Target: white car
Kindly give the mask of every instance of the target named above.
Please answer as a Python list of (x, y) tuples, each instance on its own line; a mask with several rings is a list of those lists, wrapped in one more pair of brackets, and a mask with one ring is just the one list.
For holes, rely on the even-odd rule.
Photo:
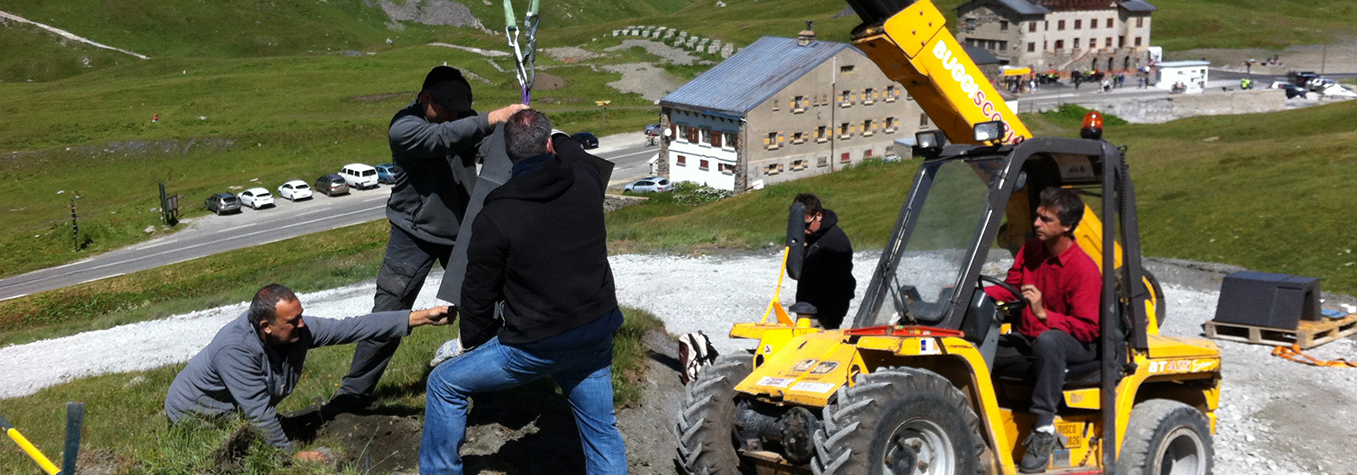
[(658, 176), (652, 176), (637, 181), (624, 186), (624, 191), (639, 192), (665, 192), (672, 191), (673, 185), (669, 180)]
[(365, 164), (357, 163), (352, 163), (344, 166), (340, 171), (339, 174), (351, 188), (364, 189), (378, 186), (379, 177), (376, 168)]
[(242, 206), (248, 206), (256, 210), (265, 207), (271, 207), (275, 205), (273, 197), (267, 189), (260, 187), (243, 190), (238, 196), (241, 202)]
[(279, 196), (294, 201), (312, 198), (312, 191), (309, 185), (304, 180), (292, 180), (285, 183), (278, 188)]

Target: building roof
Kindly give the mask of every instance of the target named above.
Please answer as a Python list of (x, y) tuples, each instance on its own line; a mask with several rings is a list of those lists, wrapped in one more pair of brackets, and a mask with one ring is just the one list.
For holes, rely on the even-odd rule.
[(1157, 7), (1156, 7), (1144, 0), (1124, 0), (1120, 2), (1120, 7), (1132, 12), (1151, 12), (1157, 10)]
[(818, 40), (806, 46), (800, 46), (795, 38), (763, 37), (660, 100), (660, 106), (679, 106), (715, 114), (739, 118), (807, 73), (844, 50), (854, 48), (847, 44)]
[[(1022, 15), (1042, 15), (1056, 11), (1071, 11), (1104, 10), (1116, 8), (1121, 8), (1131, 12), (1150, 12), (1157, 9), (1145, 0), (994, 0)], [(959, 10), (966, 10), (966, 6), (980, 0), (974, 0), (957, 8)]]
[(996, 64), (1000, 63), (1000, 60), (985, 48), (977, 46), (969, 46), (963, 45), (964, 50), (971, 58), (976, 65)]

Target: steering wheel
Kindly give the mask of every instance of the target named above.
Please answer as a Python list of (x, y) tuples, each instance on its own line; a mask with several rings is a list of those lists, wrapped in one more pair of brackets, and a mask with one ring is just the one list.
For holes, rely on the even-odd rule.
[(1017, 315), (1024, 307), (1028, 302), (1022, 297), (1022, 292), (1018, 289), (1002, 280), (986, 275), (979, 275), (979, 281), (983, 283), (987, 283), (998, 286), (1010, 292), (1017, 299), (1010, 301), (1000, 301), (996, 299), (996, 307), (1002, 312), (1011, 316)]

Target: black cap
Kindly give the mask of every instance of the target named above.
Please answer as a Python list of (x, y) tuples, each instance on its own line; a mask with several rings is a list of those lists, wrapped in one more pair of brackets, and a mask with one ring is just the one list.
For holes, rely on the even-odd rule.
[(472, 93), (470, 85), (459, 70), (446, 66), (439, 66), (432, 69), (426, 77), (421, 91), (429, 93), (434, 101), (440, 105), (459, 114), (466, 115), (472, 113)]

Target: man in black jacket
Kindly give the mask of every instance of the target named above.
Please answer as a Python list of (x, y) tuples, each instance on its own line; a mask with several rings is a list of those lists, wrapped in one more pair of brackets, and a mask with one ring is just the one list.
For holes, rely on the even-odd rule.
[[(607, 260), (606, 237), (602, 204), (606, 183), (592, 157), (583, 151), (579, 143), (563, 134), (551, 135), (551, 123), (538, 111), (518, 111), (505, 123), (504, 134), (509, 157), (514, 162), (511, 178), (487, 196), (484, 207), (473, 223), (466, 275), (461, 292), (461, 340), (467, 352), (437, 367), (429, 377), (424, 431), (420, 449), (421, 474), (462, 474), (460, 448), (464, 440), (469, 395), (480, 392), (503, 390), (552, 375), (570, 400), (584, 448), (587, 474), (627, 474), (625, 450), (613, 409), (611, 370), (613, 332), (624, 322), (617, 304), (612, 273)], [(503, 321), (495, 320), (495, 307), (502, 301)]]
[(816, 318), (825, 329), (836, 329), (841, 326), (855, 292), (856, 283), (852, 273), (853, 253), (850, 241), (846, 235), (837, 225), (837, 216), (832, 210), (824, 209), (818, 197), (810, 193), (802, 193), (795, 198), (795, 202), (804, 205), (806, 224), (805, 255), (796, 294), (796, 301), (810, 303), (817, 308)]
[[(385, 257), (377, 276), (373, 312), (411, 309), (435, 261), (447, 267), (470, 196), (470, 190), (477, 180), (476, 166), (480, 144), (494, 132), (495, 126), (526, 106), (515, 103), (481, 116), (472, 107), (472, 90), (458, 69), (439, 65), (427, 74), (416, 100), (394, 115), (389, 128), (389, 143), (394, 163), (402, 170), (392, 187), (386, 213), (391, 225)], [(321, 411), (327, 417), (364, 408), (400, 343), (400, 338), (361, 341), (356, 345), (350, 371), (335, 396)]]

